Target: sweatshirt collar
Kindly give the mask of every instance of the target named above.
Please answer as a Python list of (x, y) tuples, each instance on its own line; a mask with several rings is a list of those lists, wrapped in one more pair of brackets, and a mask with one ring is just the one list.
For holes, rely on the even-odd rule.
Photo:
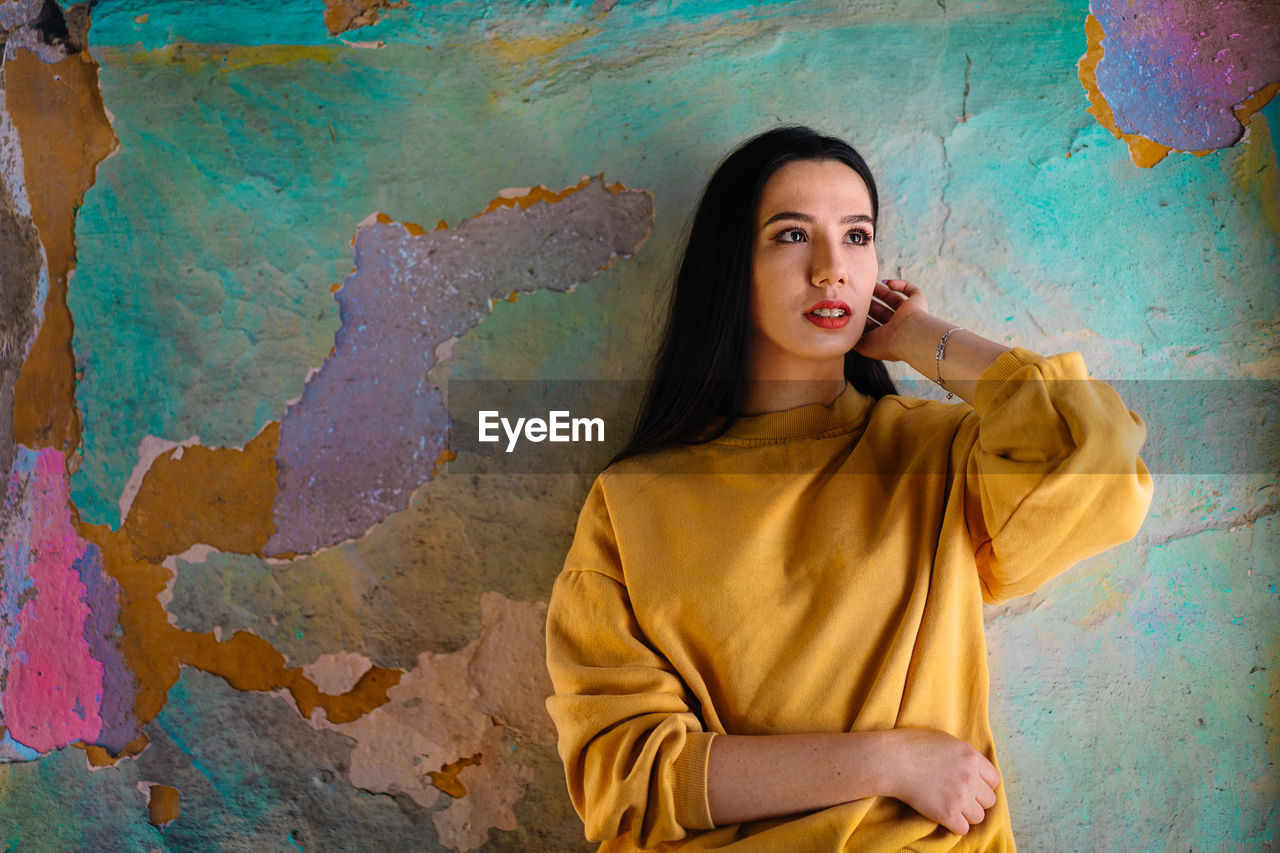
[(850, 383), (846, 382), (845, 388), (830, 405), (815, 403), (779, 411), (739, 417), (721, 438), (764, 442), (801, 438), (821, 438), (850, 432), (861, 426), (872, 402), (871, 398), (857, 391)]

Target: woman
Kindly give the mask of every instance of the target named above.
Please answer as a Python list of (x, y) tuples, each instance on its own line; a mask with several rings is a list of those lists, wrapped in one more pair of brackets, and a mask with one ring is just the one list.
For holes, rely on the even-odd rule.
[[(877, 281), (875, 184), (862, 158), (842, 141), (790, 126), (747, 141), (718, 168), (700, 202), (674, 289), (671, 315), (634, 439), (594, 482), (548, 611), (548, 663), (557, 694), (548, 700), (574, 804), (601, 850), (728, 848), (743, 851), (1014, 850), (989, 719), (982, 605), (1026, 594), (1075, 562), (1135, 535), (1150, 502), (1151, 481), (1138, 455), (1146, 430), (1108, 385), (1088, 379), (1079, 354), (1043, 357), (998, 345), (931, 315), (920, 289), (901, 279)], [(969, 405), (950, 405), (896, 396), (880, 360), (903, 361)]]

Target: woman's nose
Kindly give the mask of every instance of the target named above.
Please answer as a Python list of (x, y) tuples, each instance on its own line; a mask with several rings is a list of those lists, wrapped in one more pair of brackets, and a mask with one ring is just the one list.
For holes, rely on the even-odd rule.
[(843, 285), (848, 283), (847, 273), (837, 250), (823, 241), (819, 241), (814, 244), (813, 254), (811, 256), (811, 285), (818, 286)]

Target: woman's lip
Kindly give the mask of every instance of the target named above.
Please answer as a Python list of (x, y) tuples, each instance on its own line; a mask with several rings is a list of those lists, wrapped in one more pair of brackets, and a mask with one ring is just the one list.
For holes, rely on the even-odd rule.
[(839, 309), (844, 311), (846, 316), (852, 313), (850, 307), (842, 301), (836, 300), (823, 300), (807, 309), (806, 315), (816, 310), (825, 308), (830, 309)]
[(822, 328), (831, 329), (837, 329), (842, 328), (848, 324), (851, 318), (849, 312), (840, 317), (823, 317), (811, 313), (807, 313), (803, 316), (810, 322)]
[[(849, 323), (852, 313), (850, 307), (842, 301), (836, 300), (824, 300), (810, 307), (804, 315), (807, 320), (821, 328), (832, 329), (842, 328)], [(843, 316), (837, 317), (823, 317), (812, 313), (820, 309), (837, 309), (843, 311)]]

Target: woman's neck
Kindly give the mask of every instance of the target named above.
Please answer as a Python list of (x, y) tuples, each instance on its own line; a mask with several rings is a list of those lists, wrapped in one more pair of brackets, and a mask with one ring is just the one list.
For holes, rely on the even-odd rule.
[(829, 406), (845, 388), (844, 357), (821, 360), (787, 358), (784, 354), (762, 352), (754, 347), (749, 349), (747, 361), (747, 387), (742, 414), (749, 415), (785, 410), (816, 403)]
[(822, 378), (761, 378), (748, 380), (742, 415), (751, 415), (784, 410), (815, 403), (829, 406), (844, 390), (846, 381), (842, 374), (838, 377)]

